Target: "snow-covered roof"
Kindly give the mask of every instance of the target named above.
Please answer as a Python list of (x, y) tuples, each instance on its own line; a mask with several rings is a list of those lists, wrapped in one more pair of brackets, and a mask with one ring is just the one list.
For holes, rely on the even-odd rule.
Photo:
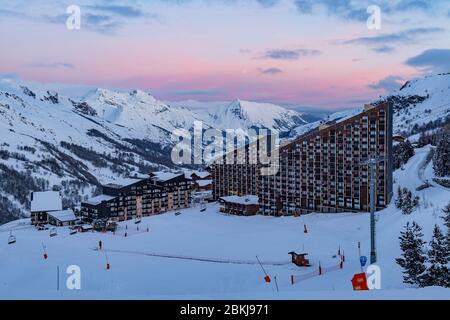
[(105, 201), (108, 201), (114, 199), (115, 197), (107, 195), (102, 195), (104, 194), (91, 198), (84, 202), (84, 203), (92, 205), (98, 205)]
[(141, 181), (145, 179), (131, 178), (126, 178), (116, 181), (112, 182), (104, 185), (107, 187), (120, 189), (118, 188), (121, 188), (126, 187), (132, 185)]
[(73, 211), (74, 210), (69, 209), (67, 210), (53, 211), (48, 213), (48, 215), (52, 217), (61, 222), (68, 222), (73, 221), (77, 219)]
[(196, 175), (201, 179), (203, 179), (211, 175), (209, 172), (205, 171), (195, 171), (192, 173)]
[(160, 172), (154, 172), (153, 171), (152, 176), (156, 181), (163, 182), (173, 179), (180, 176), (184, 176), (186, 174), (178, 172), (162, 171), (158, 171)]
[(204, 187), (212, 184), (213, 180), (197, 180), (196, 182), (200, 187)]
[(248, 195), (244, 196), (229, 196), (219, 198), (226, 202), (231, 203), (241, 204), (248, 205), (256, 205), (259, 203), (259, 199), (258, 196), (251, 195)]
[(191, 198), (204, 198), (212, 196), (213, 191), (211, 190), (207, 190), (209, 191), (204, 191), (192, 192), (191, 196), (193, 197)]
[(62, 210), (62, 201), (59, 192), (49, 191), (43, 192), (33, 192), (32, 196), (31, 207), (31, 212), (49, 211), (53, 211)]

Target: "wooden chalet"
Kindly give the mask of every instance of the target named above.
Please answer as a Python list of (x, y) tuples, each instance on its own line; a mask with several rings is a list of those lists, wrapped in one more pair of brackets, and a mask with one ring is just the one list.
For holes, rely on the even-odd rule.
[(246, 216), (251, 216), (257, 214), (259, 210), (258, 197), (251, 195), (245, 196), (230, 196), (222, 197), (218, 200), (221, 204), (220, 211), (227, 214)]
[(43, 192), (31, 192), (31, 222), (33, 225), (46, 224), (49, 222), (49, 218), (48, 214), (51, 212), (62, 211), (62, 201), (59, 192), (49, 191)]

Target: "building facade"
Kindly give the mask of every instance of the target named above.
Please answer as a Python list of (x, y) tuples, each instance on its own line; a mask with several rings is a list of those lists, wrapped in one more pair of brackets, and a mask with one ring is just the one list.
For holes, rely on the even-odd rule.
[(31, 214), (31, 223), (34, 225), (46, 224), (49, 223), (49, 213), (58, 211), (62, 210), (62, 200), (59, 192), (51, 191), (46, 191), (42, 192), (31, 192), (31, 209), (30, 207)]
[(96, 219), (107, 218), (114, 221), (122, 221), (144, 217), (161, 213), (172, 210), (189, 207), (190, 203), (191, 187), (191, 181), (185, 177), (183, 173), (178, 174), (163, 172), (159, 173), (151, 173), (148, 178), (136, 180), (129, 180), (122, 184), (109, 184), (102, 187), (103, 194), (88, 200), (81, 204), (81, 212), (85, 220), (92, 221)]
[(229, 196), (220, 198), (219, 201), (221, 204), (220, 212), (233, 215), (237, 215), (250, 216), (258, 214), (259, 209), (258, 198), (259, 197), (251, 195), (252, 196)]
[(361, 163), (369, 158), (374, 157), (384, 159), (376, 167), (376, 208), (381, 209), (388, 205), (392, 196), (392, 128), (393, 122), (392, 106), (388, 103), (383, 103), (376, 106), (366, 105), (361, 113), (330, 123), (323, 123), (317, 128), (284, 145), (279, 148), (279, 171), (272, 175), (260, 175), (261, 166), (253, 164), (228, 164), (224, 159), (212, 165), (212, 174), (214, 182), (214, 194), (215, 198), (231, 195), (255, 195), (259, 197), (260, 213), (266, 215), (289, 215), (316, 212), (358, 212), (370, 210), (369, 185), (369, 168)]

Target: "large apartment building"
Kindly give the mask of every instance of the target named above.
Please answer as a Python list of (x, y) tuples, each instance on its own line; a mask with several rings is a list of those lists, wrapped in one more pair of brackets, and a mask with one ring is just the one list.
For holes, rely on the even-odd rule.
[(88, 221), (92, 221), (96, 219), (107, 218), (116, 221), (121, 221), (153, 215), (172, 210), (189, 207), (190, 203), (191, 189), (191, 180), (185, 177), (184, 173), (158, 172), (150, 174), (148, 178), (140, 179), (129, 179), (124, 181), (120, 184), (109, 184), (102, 186), (102, 194), (81, 203), (81, 212), (84, 219)]
[[(239, 152), (235, 151), (233, 156), (225, 156), (211, 165), (215, 198), (233, 195), (257, 195), (259, 199), (259, 213), (266, 215), (288, 215), (315, 212), (357, 212), (370, 210), (369, 185), (369, 168), (363, 162), (372, 157), (385, 159), (378, 163), (376, 170), (376, 209), (384, 208), (390, 202), (392, 195), (392, 131), (393, 119), (392, 106), (388, 103), (383, 103), (376, 106), (368, 105), (358, 114), (338, 119), (333, 122), (323, 123), (317, 128), (278, 148), (279, 160), (279, 169), (273, 175), (262, 175), (260, 172), (261, 164), (236, 164)], [(246, 146), (245, 157), (252, 157), (255, 150)], [(256, 143), (256, 153), (260, 152), (259, 143)]]

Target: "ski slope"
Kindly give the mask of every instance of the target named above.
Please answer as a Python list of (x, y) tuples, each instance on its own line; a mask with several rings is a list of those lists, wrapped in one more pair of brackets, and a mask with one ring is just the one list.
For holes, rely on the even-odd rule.
[[(423, 227), (426, 241), (430, 240), (433, 224), (442, 224), (440, 209), (450, 200), (450, 190), (436, 186), (416, 193), (429, 204), (427, 208), (421, 208), (409, 216), (405, 216), (392, 206), (378, 214), (377, 231), (378, 264), (382, 272), (382, 289), (368, 292), (353, 292), (350, 281), (354, 273), (360, 272), (357, 242), (361, 241), (363, 254), (369, 256), (369, 214), (314, 214), (298, 218), (290, 217), (237, 217), (220, 214), (218, 204), (210, 204), (202, 214), (198, 208), (185, 209), (180, 216), (170, 213), (143, 219), (138, 232), (133, 221), (122, 223), (116, 234), (88, 233), (69, 235), (68, 228), (58, 228), (58, 236), (50, 238), (48, 231), (37, 231), (23, 219), (0, 227), (0, 299), (24, 298), (37, 299), (49, 298), (61, 299), (308, 299), (450, 299), (450, 289), (434, 288), (416, 289), (403, 284), (401, 270), (393, 260), (400, 255), (398, 235), (408, 221), (416, 221)], [(416, 149), (416, 155), (400, 170), (395, 173), (396, 184), (413, 190), (423, 183), (417, 172), (431, 148)], [(339, 246), (345, 255), (345, 268), (292, 285), (290, 281), (291, 274), (298, 276), (315, 270), (319, 263), (324, 267), (334, 266), (341, 260), (336, 256)], [(69, 291), (65, 285), (67, 276), (64, 272), (68, 265), (78, 265), (81, 269), (81, 290)], [(309, 268), (299, 268), (290, 263), (289, 251), (308, 252), (313, 266)], [(269, 284), (264, 282), (264, 274), (256, 259), (256, 254), (273, 281)], [(57, 265), (61, 270), (60, 291), (56, 290), (56, 275)], [(18, 242), (8, 246), (7, 241), (11, 228)], [(429, 162), (424, 171), (425, 178), (431, 181), (432, 171)], [(44, 260), (42, 243), (46, 246), (49, 260)], [(98, 250), (97, 245), (101, 239), (104, 251)], [(106, 271), (107, 258), (112, 267)], [(304, 224), (308, 225), (308, 233), (304, 234)], [(276, 291), (275, 276), (280, 291)]]

